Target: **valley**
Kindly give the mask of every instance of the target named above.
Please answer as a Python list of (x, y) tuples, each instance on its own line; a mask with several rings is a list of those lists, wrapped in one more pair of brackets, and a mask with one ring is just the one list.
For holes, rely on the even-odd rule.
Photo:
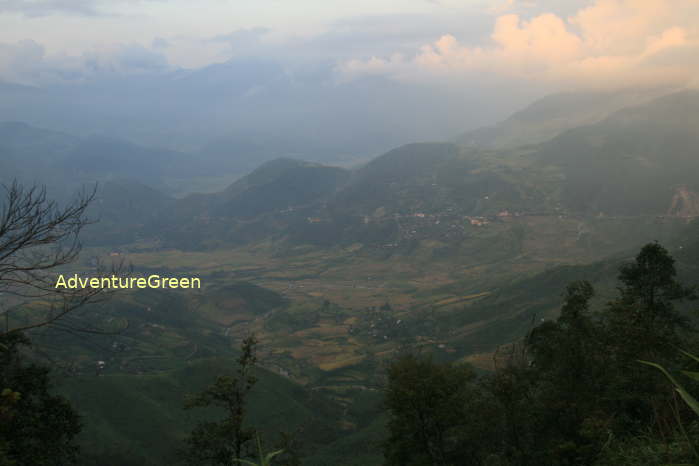
[[(132, 178), (126, 164), (114, 169), (94, 161), (99, 187), (90, 214), (100, 220), (84, 228), (80, 260), (60, 269), (61, 274), (89, 276), (100, 264), (123, 263), (134, 276), (197, 277), (202, 289), (118, 290), (106, 301), (86, 306), (56, 325), (33, 331), (35, 357), (51, 362), (61, 382), (61, 392), (82, 409), (88, 423), (81, 440), (85, 449), (93, 458), (140, 458), (143, 464), (161, 464), (197, 419), (180, 413), (183, 396), (204, 387), (207, 374), (231, 369), (240, 342), (252, 332), (259, 338), (258, 363), (262, 381), (252, 418), (261, 428), (291, 431), (302, 428), (309, 464), (355, 464), (339, 460), (347, 449), (361, 451), (366, 464), (380, 464), (377, 447), (368, 439), (382, 435), (381, 397), (387, 364), (408, 350), (432, 355), (439, 362), (469, 363), (483, 374), (493, 370), (498, 349), (521, 340), (537, 323), (557, 318), (562, 292), (570, 281), (587, 279), (597, 288), (596, 305), (613, 294), (616, 269), (643, 245), (657, 240), (678, 256), (686, 276), (697, 277), (691, 257), (698, 215), (699, 159), (686, 151), (698, 147), (697, 132), (681, 117), (649, 130), (648, 125), (671, 110), (699, 115), (699, 93), (669, 94), (636, 107), (616, 109), (586, 125), (565, 129), (545, 141), (510, 147), (500, 144), (415, 143), (401, 146), (352, 169), (286, 158), (267, 161), (245, 175), (199, 171), (211, 182), (205, 192), (185, 195), (177, 189), (161, 192), (170, 175), (183, 176), (197, 164), (183, 154), (152, 151), (116, 144), (110, 150), (133, 152), (133, 157), (174, 158), (167, 174), (158, 173), (157, 163)], [(71, 158), (86, 153), (83, 144), (109, 145), (105, 140), (83, 142), (21, 126), (31, 136), (12, 140), (15, 153), (34, 150), (26, 142), (41, 133), (41, 146), (64, 144)], [(66, 187), (84, 181), (89, 164), (81, 163), (82, 172), (57, 171)], [(7, 326), (25, 326), (33, 316), (9, 312)], [(141, 441), (147, 432), (163, 432), (163, 438), (148, 450)], [(56, 160), (37, 161), (42, 173), (56, 170)], [(235, 178), (224, 190), (212, 187), (228, 176)], [(34, 316), (48, 308), (49, 302), (34, 302)], [(652, 141), (667, 140), (673, 140), (661, 148)], [(105, 408), (103, 398), (117, 404)]]

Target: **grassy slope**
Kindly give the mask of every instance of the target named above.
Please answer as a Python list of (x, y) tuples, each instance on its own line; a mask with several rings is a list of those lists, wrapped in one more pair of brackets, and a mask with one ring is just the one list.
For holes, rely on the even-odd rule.
[[(186, 395), (202, 389), (212, 382), (217, 374), (229, 373), (235, 365), (234, 359), (208, 359), (193, 361), (176, 370), (147, 375), (133, 375), (81, 376), (61, 380), (61, 392), (67, 396), (83, 416), (85, 427), (80, 439), (86, 457), (114, 458), (128, 463), (119, 462), (113, 464), (166, 464), (175, 459), (185, 437), (198, 420), (219, 418), (215, 411), (207, 410), (185, 411), (182, 407)], [(259, 369), (257, 373), (259, 379), (250, 400), (250, 424), (267, 433), (267, 438), (275, 440), (277, 432), (286, 431), (291, 432), (302, 426), (315, 438), (323, 439), (323, 435), (331, 436), (335, 430), (332, 421), (334, 412), (331, 404), (281, 376)]]

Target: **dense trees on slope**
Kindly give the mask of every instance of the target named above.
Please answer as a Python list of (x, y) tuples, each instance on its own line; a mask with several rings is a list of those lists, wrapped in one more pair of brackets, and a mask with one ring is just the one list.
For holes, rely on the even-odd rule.
[(49, 369), (27, 362), (21, 352), (21, 346), (28, 344), (28, 340), (18, 332), (0, 337), (0, 418), (0, 465), (31, 466), (61, 466), (74, 463), (77, 459), (78, 448), (74, 438), (80, 430), (81, 424), (78, 415), (64, 398), (52, 394), (52, 383), (49, 377)]
[(586, 281), (572, 282), (566, 290), (560, 316), (533, 329), (524, 341), (500, 356), (494, 373), (478, 378), (465, 366), (436, 363), (427, 358), (410, 355), (400, 358), (390, 367), (385, 403), (390, 414), (388, 439), (384, 448), (387, 465), (552, 465), (662, 464), (693, 460), (693, 449), (699, 438), (685, 432), (684, 425), (691, 416), (662, 375), (639, 363), (639, 357), (655, 361), (673, 369), (681, 368), (677, 347), (691, 348), (692, 327), (675, 306), (680, 301), (694, 298), (694, 292), (677, 281), (674, 260), (661, 245), (653, 242), (643, 247), (634, 262), (625, 265), (620, 269), (618, 295), (599, 312), (592, 312), (589, 304), (594, 295), (593, 287)]
[[(386, 465), (443, 465), (473, 462), (492, 446), (488, 442), (492, 429), (489, 418), (482, 416), (489, 407), (476, 383), (475, 373), (465, 366), (450, 367), (433, 363), (429, 360), (408, 355), (395, 362), (389, 370), (386, 403), (386, 407), (393, 414), (389, 422), (390, 437), (386, 444)], [(468, 442), (462, 442), (463, 437), (469, 438)]]

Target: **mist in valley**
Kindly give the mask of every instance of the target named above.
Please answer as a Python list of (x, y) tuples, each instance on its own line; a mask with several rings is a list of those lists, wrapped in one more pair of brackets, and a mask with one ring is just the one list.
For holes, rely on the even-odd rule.
[(0, 0), (0, 283), (0, 465), (234, 465), (401, 465), (578, 466), (695, 464), (697, 460), (696, 287), (699, 282), (699, 5), (693, 0), (479, 1), (265, 2), (121, 0)]

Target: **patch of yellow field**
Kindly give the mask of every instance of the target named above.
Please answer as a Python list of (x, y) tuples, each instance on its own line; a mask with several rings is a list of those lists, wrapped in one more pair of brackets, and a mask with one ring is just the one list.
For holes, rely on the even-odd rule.
[(232, 250), (223, 250), (199, 252), (186, 252), (178, 250), (166, 250), (168, 251), (149, 252), (129, 253), (129, 260), (136, 266), (179, 268), (186, 268), (202, 270), (215, 270), (224, 267), (233, 267), (233, 270), (240, 267), (259, 266), (261, 257), (253, 254)]
[(321, 326), (300, 330), (293, 333), (292, 336), (301, 338), (316, 337), (329, 337), (343, 335), (347, 334), (347, 329), (343, 326)]
[(361, 362), (365, 357), (360, 355), (358, 356), (350, 356), (319, 363), (319, 368), (324, 371), (330, 371), (357, 364)]
[(490, 352), (484, 353), (478, 353), (466, 356), (460, 359), (458, 362), (468, 363), (472, 365), (477, 368), (490, 371), (494, 370), (494, 358), (493, 360), (494, 353)]
[(457, 296), (440, 300), (433, 305), (437, 306), (443, 306), (467, 301), (486, 296), (490, 294), (490, 292), (483, 292), (464, 296)]
[(210, 320), (223, 326), (230, 326), (245, 322), (249, 322), (254, 320), (256, 316), (253, 314), (242, 310), (233, 312), (233, 311), (215, 307), (216, 308), (207, 307), (200, 309), (200, 313)]

